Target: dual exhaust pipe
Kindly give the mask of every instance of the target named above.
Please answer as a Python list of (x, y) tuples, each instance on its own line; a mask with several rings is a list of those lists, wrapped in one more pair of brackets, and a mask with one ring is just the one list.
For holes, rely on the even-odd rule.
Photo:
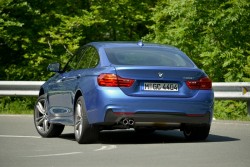
[(121, 121), (122, 125), (127, 126), (134, 126), (135, 123), (133, 119), (125, 118), (122, 120)]

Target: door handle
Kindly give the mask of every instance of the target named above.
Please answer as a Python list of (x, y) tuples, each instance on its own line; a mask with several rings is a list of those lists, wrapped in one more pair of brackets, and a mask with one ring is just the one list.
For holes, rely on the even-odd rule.
[(79, 74), (75, 77), (78, 79), (81, 78), (81, 74)]
[(57, 82), (61, 82), (71, 80), (79, 79), (81, 76), (79, 73), (78, 75), (70, 77), (64, 77), (58, 80)]

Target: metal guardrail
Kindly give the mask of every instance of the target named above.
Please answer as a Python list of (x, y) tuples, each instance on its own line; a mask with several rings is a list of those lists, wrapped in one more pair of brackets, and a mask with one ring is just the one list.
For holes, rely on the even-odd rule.
[[(243, 100), (247, 101), (247, 109), (250, 116), (250, 82), (215, 82), (213, 83), (213, 87), (215, 98), (215, 99), (226, 100)], [(43, 81), (0, 81), (0, 96), (38, 96), (40, 86), (45, 82)]]
[(250, 82), (214, 82), (213, 85), (213, 87), (215, 99), (226, 100), (243, 100), (247, 101), (247, 107), (248, 115), (250, 115)]
[(39, 91), (40, 87), (44, 82), (45, 81), (0, 81), (0, 96), (37, 96), (39, 95)]
[(227, 99), (244, 100), (250, 100), (250, 82), (214, 82), (213, 85), (214, 94), (216, 99)]

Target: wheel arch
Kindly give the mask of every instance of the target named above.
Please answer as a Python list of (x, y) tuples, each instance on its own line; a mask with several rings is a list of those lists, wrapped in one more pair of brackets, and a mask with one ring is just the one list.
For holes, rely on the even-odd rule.
[(39, 97), (44, 94), (45, 94), (44, 88), (42, 86), (39, 91)]
[[(76, 103), (78, 98), (81, 96), (83, 96), (82, 92), (79, 90), (78, 89), (75, 95), (74, 102), (74, 107)], [(75, 113), (75, 108), (74, 111)]]
[(80, 96), (82, 96), (84, 103), (85, 106), (84, 106), (86, 110), (87, 118), (90, 124), (93, 122), (93, 118), (92, 118), (90, 114), (89, 116), (88, 107), (87, 109), (86, 98), (85, 100), (86, 96), (85, 98), (84, 95), (81, 90), (77, 90), (75, 96), (74, 100), (74, 104), (73, 115), (75, 115), (75, 108), (77, 101)]

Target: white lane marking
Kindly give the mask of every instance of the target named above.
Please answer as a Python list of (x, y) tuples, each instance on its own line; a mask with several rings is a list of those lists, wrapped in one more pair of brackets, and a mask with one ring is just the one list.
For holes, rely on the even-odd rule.
[(68, 153), (64, 153), (54, 154), (38, 155), (26, 156), (21, 156), (24, 157), (29, 158), (44, 157), (60, 156), (71, 155), (77, 154), (81, 154), (83, 152), (72, 152)]
[(43, 138), (39, 136), (24, 136), (10, 135), (0, 135), (0, 137), (11, 138)]
[(105, 151), (115, 149), (118, 147), (115, 145), (109, 145), (107, 146), (103, 146), (100, 148), (93, 151)]

